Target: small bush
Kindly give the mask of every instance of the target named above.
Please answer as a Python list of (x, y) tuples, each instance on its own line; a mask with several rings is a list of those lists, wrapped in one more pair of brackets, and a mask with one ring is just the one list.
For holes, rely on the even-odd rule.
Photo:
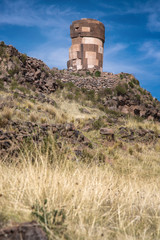
[(123, 77), (123, 74), (120, 74), (120, 78), (122, 81)]
[(56, 210), (55, 209), (50, 211), (47, 208), (47, 199), (45, 199), (43, 205), (39, 205), (39, 204), (37, 200), (36, 203), (32, 208), (32, 214), (44, 228), (48, 234), (52, 233), (49, 231), (53, 231), (54, 232), (54, 236), (56, 235), (60, 236), (59, 237), (63, 235), (65, 230), (66, 230), (66, 226), (64, 225), (66, 217), (66, 215), (64, 209)]
[(62, 89), (64, 88), (65, 84), (60, 80), (56, 80), (56, 82), (59, 88)]
[(111, 95), (112, 94), (112, 90), (109, 88), (105, 88), (101, 93), (100, 91), (100, 95)]
[(67, 99), (72, 100), (74, 99), (74, 95), (72, 93), (68, 93), (66, 96)]
[(7, 119), (3, 118), (3, 116), (0, 116), (0, 128), (4, 128), (8, 123)]
[(24, 65), (26, 65), (27, 55), (26, 54), (22, 54), (21, 56), (21, 60)]
[(52, 76), (56, 75), (54, 74), (56, 73), (52, 70), (50, 71)]
[(10, 70), (8, 70), (8, 74), (12, 77), (15, 75), (13, 74), (18, 74), (19, 73), (19, 69), (16, 65), (15, 68)]
[(101, 72), (100, 71), (96, 71), (95, 73), (95, 77), (100, 77), (101, 76)]
[(133, 78), (132, 80), (132, 84), (133, 83), (136, 85), (140, 85), (139, 81), (137, 79)]
[(133, 151), (134, 152), (132, 148), (130, 147), (128, 150), (130, 155), (133, 155)]
[(139, 87), (138, 90), (142, 95), (146, 95), (146, 90)]
[(32, 113), (30, 116), (30, 120), (31, 122), (35, 122), (39, 119), (38, 118), (35, 114)]
[(134, 84), (131, 82), (128, 83), (131, 88), (134, 88)]
[(95, 94), (94, 90), (90, 90), (86, 92), (86, 96), (87, 100), (94, 101), (95, 99)]
[(156, 102), (154, 100), (153, 105), (153, 107), (156, 107)]
[(103, 126), (103, 122), (102, 118), (101, 118), (97, 119), (97, 120), (93, 122), (93, 128), (97, 130), (98, 130)]
[(153, 97), (150, 95), (149, 97), (150, 101), (153, 101)]
[(1, 45), (0, 48), (0, 57), (4, 57), (5, 53), (5, 51), (3, 47)]
[(89, 76), (93, 76), (93, 73), (89, 72), (91, 71), (86, 71), (86, 75)]
[(138, 95), (135, 95), (136, 98), (139, 102), (141, 98), (140, 95), (136, 94)]
[(118, 84), (120, 85), (116, 86), (115, 91), (116, 89), (117, 95), (125, 95), (127, 91), (125, 85)]
[(1, 47), (5, 47), (5, 45), (4, 41), (1, 41), (0, 44)]
[(126, 82), (124, 85), (127, 90), (128, 88), (128, 84)]
[(14, 80), (12, 81), (10, 86), (11, 90), (15, 90), (14, 89), (18, 88), (18, 84), (16, 80)]
[(3, 112), (2, 113), (3, 118), (7, 120), (11, 120), (12, 119), (13, 111), (9, 108), (4, 108)]
[(48, 107), (46, 108), (46, 112), (47, 112), (54, 117), (56, 116), (56, 113), (54, 108), (52, 107)]
[(75, 85), (71, 82), (67, 82), (65, 85), (66, 88), (70, 91), (72, 91), (75, 87)]

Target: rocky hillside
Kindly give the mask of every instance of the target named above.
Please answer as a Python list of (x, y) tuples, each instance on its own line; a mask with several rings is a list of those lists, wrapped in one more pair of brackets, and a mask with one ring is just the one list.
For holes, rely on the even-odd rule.
[(19, 53), (17, 49), (16, 49), (12, 46), (8, 46), (1, 42), (0, 47), (0, 74), (1, 88), (6, 87), (7, 89), (8, 84), (9, 84), (13, 85), (17, 83), (27, 87), (28, 88), (32, 87), (33, 90), (37, 90), (40, 92), (44, 92), (48, 93), (53, 92), (56, 90), (57, 86), (53, 78), (49, 68), (40, 60), (38, 60), (34, 58), (29, 57), (25, 54), (23, 54)]
[(7, 90), (9, 85), (14, 87), (17, 84), (41, 93), (50, 93), (55, 91), (58, 87), (62, 87), (62, 85), (69, 82), (74, 84), (74, 86), (78, 88), (87, 90), (90, 95), (97, 95), (96, 101), (103, 105), (107, 109), (115, 111), (119, 111), (126, 114), (130, 114), (150, 119), (160, 120), (160, 104), (158, 100), (152, 97), (150, 93), (144, 89), (140, 87), (139, 82), (133, 75), (126, 73), (115, 74), (109, 73), (101, 73), (97, 72), (94, 74), (87, 72), (82, 71), (76, 72), (72, 72), (65, 70), (59, 70), (55, 68), (51, 70), (40, 60), (33, 58), (29, 57), (24, 54), (19, 53), (15, 48), (11, 46), (7, 46), (2, 42), (0, 46), (0, 78), (1, 88), (6, 88)]
[[(23, 234), (23, 239), (96, 239), (140, 239), (144, 238), (154, 240), (159, 238), (158, 216), (159, 212), (159, 198), (160, 148), (160, 104), (158, 100), (153, 98), (150, 93), (140, 87), (139, 82), (134, 76), (125, 73), (115, 74), (108, 73), (72, 72), (66, 70), (50, 69), (41, 61), (27, 56), (18, 52), (14, 47), (8, 46), (1, 42), (0, 49), (0, 161), (0, 239), (19, 239)], [(47, 235), (41, 231), (40, 225), (46, 231)]]
[(84, 73), (84, 72), (71, 73), (65, 70), (64, 71), (60, 71), (56, 70), (55, 73), (55, 78), (56, 80), (60, 79), (63, 83), (72, 82), (76, 87), (87, 89), (91, 92), (95, 92), (99, 97), (97, 100), (105, 107), (111, 110), (118, 111), (126, 114), (130, 114), (150, 119), (154, 119), (160, 121), (160, 103), (157, 99), (153, 98), (149, 92), (144, 89), (140, 87), (140, 83), (133, 75), (126, 73), (114, 74), (105, 72), (101, 74), (97, 72), (98, 77), (94, 76), (97, 74), (92, 74), (88, 72)]

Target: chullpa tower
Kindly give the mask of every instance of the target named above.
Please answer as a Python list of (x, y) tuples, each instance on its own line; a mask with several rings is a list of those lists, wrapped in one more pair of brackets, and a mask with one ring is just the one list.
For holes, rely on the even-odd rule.
[(105, 38), (105, 28), (103, 24), (99, 21), (93, 19), (83, 18), (83, 19), (75, 21), (72, 22), (72, 25), (70, 25), (70, 34), (72, 41), (72, 45), (69, 49), (69, 60), (67, 64), (68, 69), (70, 69), (74, 71), (81, 70), (88, 70), (92, 71), (97, 70), (102, 72), (103, 64), (103, 53)]

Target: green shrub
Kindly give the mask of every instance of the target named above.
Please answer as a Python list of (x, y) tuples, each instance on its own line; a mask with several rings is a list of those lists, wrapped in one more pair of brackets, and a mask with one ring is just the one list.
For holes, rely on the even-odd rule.
[(0, 44), (1, 47), (5, 47), (5, 45), (4, 41), (1, 41)]
[(116, 116), (116, 117), (121, 116), (121, 113), (117, 111), (106, 108), (105, 109), (106, 114), (107, 114), (111, 115), (109, 114)]
[(103, 122), (102, 118), (101, 118), (97, 119), (97, 120), (93, 122), (93, 128), (97, 130), (98, 130), (103, 126)]
[(2, 116), (0, 116), (0, 128), (4, 128), (8, 123), (7, 119)]
[(1, 45), (0, 48), (0, 57), (4, 57), (5, 53), (5, 51), (3, 47)]
[(89, 72), (91, 71), (86, 71), (86, 75), (91, 76), (93, 76), (93, 73)]
[(105, 106), (102, 104), (98, 104), (97, 106), (99, 110), (104, 111), (105, 111)]
[(134, 84), (131, 82), (128, 83), (131, 88), (134, 88)]
[(122, 81), (123, 77), (123, 74), (120, 74), (120, 78)]
[(125, 85), (118, 84), (120, 85), (116, 86), (115, 91), (116, 89), (117, 95), (125, 95), (127, 91), (126, 87), (125, 86)]
[(80, 99), (82, 96), (81, 92), (79, 88), (78, 87), (75, 91), (75, 99), (77, 102), (79, 98)]
[(156, 107), (156, 102), (154, 100), (153, 105), (153, 107)]
[(67, 99), (72, 100), (74, 99), (74, 97), (72, 93), (68, 93), (66, 96)]
[(139, 86), (138, 90), (142, 95), (146, 95), (146, 90), (140, 87)]
[(151, 94), (149, 97), (150, 101), (153, 101), (153, 98)]
[(11, 90), (15, 90), (14, 89), (18, 88), (18, 84), (16, 80), (14, 80), (12, 81), (10, 86)]
[(12, 69), (8, 70), (8, 74), (12, 77), (15, 75), (13, 74), (18, 74), (19, 73), (19, 69), (16, 65), (14, 69)]
[(55, 74), (54, 70), (52, 70), (50, 71), (52, 76), (56, 75)]
[(140, 101), (140, 97), (141, 98), (139, 94), (135, 95), (135, 96), (138, 101)]
[(27, 55), (26, 54), (22, 54), (21, 56), (21, 60), (24, 65), (26, 65)]
[(126, 82), (124, 85), (127, 90), (128, 88), (128, 84)]
[(95, 77), (100, 77), (101, 76), (101, 72), (100, 71), (96, 71), (95, 73)]
[[(51, 231), (53, 231), (54, 236), (57, 235), (60, 237), (61, 236), (63, 235), (65, 230), (66, 230), (66, 225), (64, 225), (66, 217), (66, 213), (65, 213), (64, 209), (54, 209), (50, 211), (47, 208), (47, 199), (45, 199), (43, 205), (40, 205), (37, 200), (36, 203), (36, 204), (32, 206), (32, 214), (43, 227), (48, 234), (51, 234)], [(57, 238), (59, 239), (61, 238)]]
[(138, 80), (134, 78), (132, 79), (132, 83), (133, 83), (137, 85), (139, 85), (140, 84)]
[(95, 99), (95, 94), (94, 90), (90, 90), (86, 92), (86, 96), (87, 100), (94, 101)]
[(103, 92), (104, 92), (105, 95), (111, 95), (112, 94), (112, 90), (109, 88), (105, 88)]
[(62, 89), (64, 88), (65, 84), (60, 80), (56, 80), (56, 82), (59, 88)]
[(75, 85), (71, 82), (67, 82), (66, 84), (65, 82), (65, 87), (70, 91), (72, 91), (75, 87)]

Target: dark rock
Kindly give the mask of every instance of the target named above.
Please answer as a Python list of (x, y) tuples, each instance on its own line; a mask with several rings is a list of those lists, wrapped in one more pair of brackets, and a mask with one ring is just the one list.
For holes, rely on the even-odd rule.
[(17, 226), (15, 226), (3, 229), (0, 230), (0, 240), (46, 240), (48, 239), (46, 234), (36, 222), (32, 222), (28, 223), (24, 223), (20, 224)]

